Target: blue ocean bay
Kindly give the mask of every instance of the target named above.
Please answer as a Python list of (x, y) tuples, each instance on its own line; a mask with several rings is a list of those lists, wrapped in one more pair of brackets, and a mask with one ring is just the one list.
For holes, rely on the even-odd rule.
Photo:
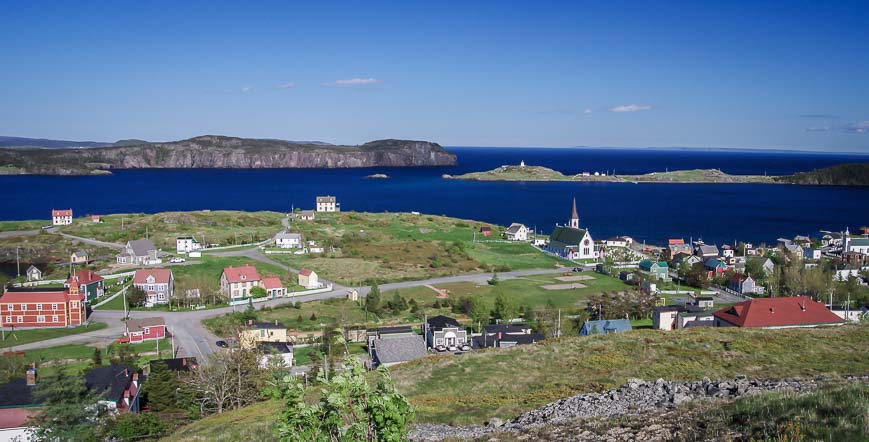
[[(33, 176), (0, 176), (0, 186), (3, 190), (0, 220), (47, 219), (51, 209), (73, 207), (76, 215), (209, 209), (267, 210), (288, 211), (292, 208), (312, 208), (315, 195), (336, 195), (344, 210), (383, 212), (415, 211), (507, 224), (520, 221), (545, 233), (568, 217), (571, 199), (577, 197), (581, 224), (599, 238), (623, 234), (654, 243), (663, 243), (669, 237), (702, 238), (707, 242), (731, 243), (735, 240), (772, 243), (777, 237), (816, 233), (819, 229), (838, 230), (869, 225), (869, 188), (746, 184), (672, 184), (471, 182), (441, 179), (441, 175), (486, 170), (505, 164), (541, 165), (567, 173), (616, 171), (625, 175), (680, 169), (717, 168), (732, 174), (787, 174), (849, 162), (866, 162), (866, 155), (757, 151), (713, 151), (630, 149), (474, 148), (454, 147), (459, 164), (453, 167), (341, 169), (263, 169), (257, 170), (183, 169), (121, 170), (109, 176), (67, 177)], [(391, 179), (365, 179), (373, 173), (387, 173)]]

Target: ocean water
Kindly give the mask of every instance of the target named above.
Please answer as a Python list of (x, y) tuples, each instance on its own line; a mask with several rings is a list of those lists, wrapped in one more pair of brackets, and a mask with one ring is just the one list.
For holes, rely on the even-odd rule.
[[(624, 149), (481, 148), (454, 147), (459, 164), (453, 167), (304, 170), (273, 169), (259, 170), (223, 170), (205, 169), (116, 171), (113, 175), (81, 177), (0, 176), (1, 201), (0, 220), (49, 219), (50, 209), (73, 207), (75, 215), (209, 209), (269, 210), (288, 211), (292, 208), (312, 208), (315, 195), (336, 195), (344, 210), (367, 211), (416, 211), (505, 224), (518, 221), (545, 233), (568, 218), (572, 198), (577, 197), (581, 225), (598, 238), (624, 234), (653, 243), (663, 243), (670, 237), (699, 238), (716, 243), (732, 243), (736, 240), (773, 243), (777, 237), (817, 233), (818, 229), (841, 230), (848, 226), (852, 231), (869, 223), (869, 188), (741, 184), (660, 184), (474, 182), (441, 179), (441, 175), (486, 170), (505, 164), (543, 165), (567, 173), (614, 171), (625, 175), (657, 171), (716, 167), (729, 174), (787, 174), (848, 162), (867, 162), (869, 156), (863, 155), (757, 151), (707, 151)], [(392, 178), (381, 180), (363, 178), (374, 173), (386, 173)]]

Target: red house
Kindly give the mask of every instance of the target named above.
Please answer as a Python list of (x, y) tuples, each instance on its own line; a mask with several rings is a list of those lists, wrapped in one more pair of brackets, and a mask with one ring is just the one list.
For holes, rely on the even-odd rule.
[(166, 335), (166, 327), (163, 317), (152, 317), (146, 318), (131, 319), (126, 322), (125, 338), (121, 340), (131, 343), (140, 343), (147, 340), (163, 339)]
[(0, 315), (3, 327), (61, 327), (81, 325), (86, 320), (85, 297), (80, 291), (78, 282), (72, 280), (67, 288), (54, 290), (44, 289), (16, 289), (12, 291), (7, 291), (0, 299)]
[(821, 303), (804, 296), (796, 297), (760, 298), (742, 302), (717, 311), (713, 314), (716, 327), (726, 327), (730, 326), (739, 327), (778, 328), (811, 327), (843, 324), (843, 320), (829, 310)]
[(492, 229), (489, 227), (485, 226), (480, 228), (480, 233), (481, 233), (485, 236), (491, 236), (492, 232)]

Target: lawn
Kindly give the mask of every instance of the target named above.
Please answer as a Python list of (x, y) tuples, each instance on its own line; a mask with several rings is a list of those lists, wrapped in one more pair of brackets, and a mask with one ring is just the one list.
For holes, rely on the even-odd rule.
[(168, 442), (191, 441), (211, 441), (220, 442), (243, 441), (275, 442), (280, 439), (274, 434), (272, 429), (283, 406), (282, 401), (265, 401), (225, 413), (209, 416), (179, 429), (172, 435), (161, 440)]
[(111, 242), (119, 243), (147, 237), (154, 241), (155, 245), (165, 251), (175, 251), (177, 236), (194, 236), (202, 243), (229, 245), (261, 241), (271, 237), (283, 229), (281, 221), (286, 215), (275, 212), (207, 211), (209, 210), (186, 212), (167, 212), (155, 214), (119, 214), (102, 216), (102, 223), (94, 223), (88, 218), (75, 219), (73, 225), (61, 227), (64, 233)]
[(276, 260), (295, 268), (313, 268), (323, 278), (349, 285), (362, 285), (374, 280), (382, 282), (421, 279), (430, 277), (478, 271), (509, 270), (536, 268), (551, 268), (559, 264), (567, 266), (571, 264), (540, 252), (529, 244), (514, 244), (495, 242), (473, 242), (479, 228), (486, 225), (497, 232), (500, 228), (491, 224), (439, 216), (406, 214), (341, 212), (332, 214), (318, 214), (315, 221), (294, 221), (291, 230), (302, 234), (306, 240), (312, 240), (326, 249), (327, 253), (319, 255), (270, 255)]
[[(66, 345), (23, 351), (26, 363), (36, 363), (40, 374), (44, 376), (56, 372), (61, 369), (65, 370), (69, 373), (81, 373), (90, 368), (92, 364), (95, 347), (76, 344)], [(151, 360), (158, 358), (156, 354), (156, 345), (154, 341), (149, 341), (144, 343), (130, 345), (131, 349), (140, 354), (137, 365), (141, 367)], [(160, 352), (163, 357), (171, 357), (171, 342), (167, 339), (161, 339), (160, 344)], [(112, 344), (106, 348), (100, 348), (103, 364), (108, 364), (111, 356), (106, 353), (107, 348), (112, 352), (112, 348), (121, 344)]]
[(17, 330), (13, 333), (8, 331), (5, 332), (5, 340), (0, 340), (0, 348), (4, 348), (71, 335), (99, 330), (108, 327), (105, 323), (98, 322), (92, 323), (88, 326), (83, 326), (68, 328), (53, 328), (22, 330)]
[(864, 357), (869, 348), (869, 325), (852, 325), (831, 328), (772, 330), (725, 328), (697, 328), (666, 332), (652, 330), (588, 337), (569, 337), (511, 349), (477, 351), (458, 357), (441, 356), (426, 358), (394, 367), (392, 373), (399, 389), (418, 408), (418, 421), (460, 424), (481, 423), (494, 416), (506, 419), (562, 397), (620, 386), (631, 376), (645, 379), (696, 380), (706, 376), (713, 378), (729, 378), (741, 373), (750, 377), (767, 378), (865, 373), (869, 370), (869, 359)]

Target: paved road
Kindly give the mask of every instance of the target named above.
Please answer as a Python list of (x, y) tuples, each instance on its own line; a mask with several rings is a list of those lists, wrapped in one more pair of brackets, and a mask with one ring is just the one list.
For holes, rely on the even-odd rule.
[[(176, 357), (193, 356), (205, 361), (209, 355), (217, 350), (215, 343), (220, 338), (213, 334), (202, 325), (203, 320), (227, 314), (236, 310), (242, 310), (247, 306), (237, 306), (184, 312), (130, 311), (130, 318), (141, 318), (155, 316), (163, 317), (175, 341)], [(70, 344), (91, 345), (101, 347), (122, 336), (124, 331), (124, 326), (122, 321), (123, 311), (109, 310), (95, 310), (89, 320), (96, 322), (106, 322), (109, 328), (17, 346), (9, 350), (24, 350)], [(491, 277), (491, 273), (476, 273), (386, 284), (379, 286), (383, 290), (399, 289), (424, 285), (460, 282), (472, 282), (484, 284)], [(329, 292), (275, 299), (255, 304), (255, 308), (271, 307), (294, 302), (306, 302), (331, 298), (346, 297), (349, 288), (341, 286)], [(506, 280), (536, 275), (554, 274), (569, 271), (565, 268), (527, 270), (499, 273), (499, 279)], [(370, 290), (370, 286), (356, 288), (362, 295), (367, 294)], [(259, 256), (269, 263), (286, 267), (269, 259), (260, 253)], [(243, 254), (256, 260), (256, 254)], [(249, 251), (225, 252), (228, 253), (243, 253)]]
[(125, 245), (114, 243), (85, 238), (64, 233), (59, 231), (55, 228), (47, 230), (51, 233), (53, 233), (94, 246), (111, 248), (118, 249), (124, 249)]

